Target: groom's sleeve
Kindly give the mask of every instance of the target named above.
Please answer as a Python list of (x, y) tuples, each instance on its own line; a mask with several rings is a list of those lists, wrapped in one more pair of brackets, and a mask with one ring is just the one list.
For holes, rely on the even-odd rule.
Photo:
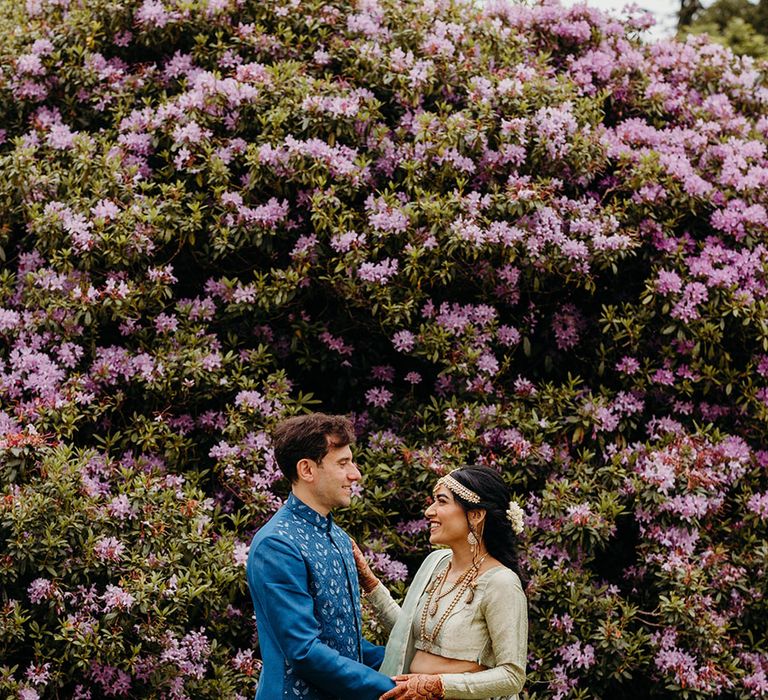
[(320, 640), (320, 627), (314, 613), (314, 602), (309, 590), (309, 584), (305, 562), (296, 549), (286, 541), (268, 537), (260, 542), (249, 573), (249, 584), (268, 620), (278, 645), (288, 663), (302, 679), (342, 700), (377, 700), (379, 696), (395, 686), (392, 680), (367, 665), (343, 656)]
[(385, 651), (385, 647), (372, 644), (363, 638), (362, 643), (363, 661), (365, 665), (377, 670), (378, 670), (383, 660)]

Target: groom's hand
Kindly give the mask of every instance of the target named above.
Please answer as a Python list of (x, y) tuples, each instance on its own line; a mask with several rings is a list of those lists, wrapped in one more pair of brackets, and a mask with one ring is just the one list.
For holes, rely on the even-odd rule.
[(356, 566), (361, 587), (366, 594), (371, 592), (379, 583), (379, 579), (376, 577), (355, 540), (350, 538)]
[(440, 675), (418, 674), (407, 674), (393, 677), (393, 680), (397, 683), (396, 687), (381, 696), (380, 700), (440, 700), (444, 698), (444, 689)]

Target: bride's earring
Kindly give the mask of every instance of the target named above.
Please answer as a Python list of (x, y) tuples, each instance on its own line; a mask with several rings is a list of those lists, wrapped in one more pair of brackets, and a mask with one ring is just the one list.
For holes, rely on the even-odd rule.
[(475, 530), (470, 529), (470, 531), (467, 536), (467, 540), (472, 551), (474, 553), (479, 544), (479, 541), (474, 531)]

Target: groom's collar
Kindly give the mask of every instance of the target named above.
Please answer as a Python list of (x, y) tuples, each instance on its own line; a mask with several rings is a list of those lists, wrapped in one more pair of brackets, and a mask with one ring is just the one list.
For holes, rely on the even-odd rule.
[(306, 520), (315, 526), (326, 531), (329, 531), (333, 522), (333, 518), (331, 514), (325, 517), (307, 505), (292, 493), (289, 495), (285, 505), (289, 510)]

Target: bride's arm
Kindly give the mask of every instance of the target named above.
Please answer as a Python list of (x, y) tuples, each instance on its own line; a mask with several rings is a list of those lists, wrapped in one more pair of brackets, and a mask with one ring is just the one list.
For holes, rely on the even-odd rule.
[(359, 580), (367, 601), (371, 603), (377, 619), (384, 628), (388, 635), (400, 615), (400, 607), (394, 600), (387, 589), (374, 574), (357, 544), (352, 540), (352, 547)]
[(365, 593), (366, 600), (372, 604), (377, 619), (384, 629), (387, 635), (389, 634), (397, 621), (400, 614), (401, 608), (394, 600), (386, 587), (379, 581), (377, 585), (372, 591)]

